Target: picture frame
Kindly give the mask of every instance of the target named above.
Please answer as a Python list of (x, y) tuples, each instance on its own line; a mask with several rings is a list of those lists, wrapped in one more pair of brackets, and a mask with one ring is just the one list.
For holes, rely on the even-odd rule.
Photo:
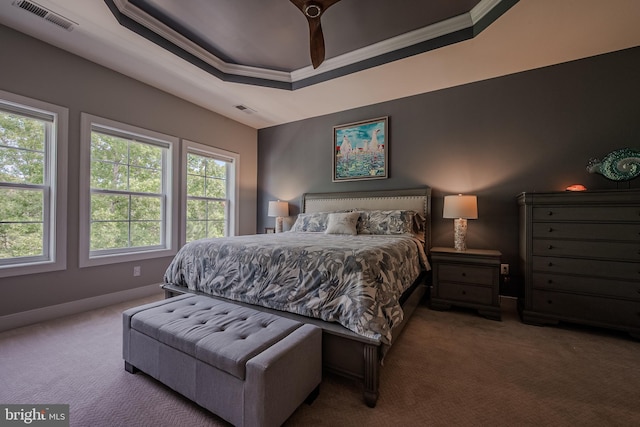
[(388, 152), (389, 148), (388, 137), (388, 116), (377, 118), (333, 127), (333, 171), (332, 182), (380, 179), (388, 179)]
[(267, 234), (274, 234), (275, 232), (275, 228), (269, 227), (265, 227), (264, 231), (266, 235)]

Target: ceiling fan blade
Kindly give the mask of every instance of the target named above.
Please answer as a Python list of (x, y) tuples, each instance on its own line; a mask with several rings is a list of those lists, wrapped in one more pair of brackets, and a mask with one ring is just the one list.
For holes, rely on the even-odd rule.
[(310, 54), (313, 67), (315, 69), (324, 61), (325, 57), (325, 46), (322, 28), (319, 17), (314, 19), (308, 18), (309, 23), (310, 39)]
[(310, 55), (314, 69), (318, 67), (324, 60), (325, 56), (325, 47), (323, 34), (320, 20), (323, 13), (331, 6), (341, 0), (290, 0), (298, 9), (302, 11), (308, 21), (310, 37)]

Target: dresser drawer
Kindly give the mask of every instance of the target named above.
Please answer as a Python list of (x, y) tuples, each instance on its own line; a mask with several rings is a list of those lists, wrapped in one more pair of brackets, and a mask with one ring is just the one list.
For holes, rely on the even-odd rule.
[(532, 208), (532, 215), (533, 221), (601, 221), (605, 222), (632, 221), (640, 221), (640, 206), (585, 206), (536, 206)]
[(478, 304), (491, 305), (492, 303), (492, 288), (488, 287), (480, 286), (466, 285), (454, 283), (440, 282), (438, 286), (438, 295), (441, 299), (464, 302), (469, 302)]
[(532, 309), (537, 312), (554, 315), (561, 319), (570, 320), (579, 319), (595, 324), (640, 327), (640, 303), (633, 301), (629, 301), (590, 296), (570, 294), (538, 290), (533, 290), (532, 295)]
[(532, 246), (533, 255), (540, 256), (551, 256), (555, 257), (564, 256), (572, 256), (584, 258), (617, 259), (635, 262), (640, 262), (640, 241), (632, 243), (618, 242), (607, 242), (568, 240), (545, 239), (533, 239)]
[(612, 240), (636, 242), (640, 243), (640, 223), (634, 224), (625, 224), (619, 223), (615, 224), (607, 223), (569, 223), (554, 222), (550, 223), (532, 223), (532, 234), (534, 238), (546, 238), (555, 239), (576, 238), (588, 240)]
[(476, 266), (457, 264), (446, 264), (438, 264), (438, 280), (486, 285), (492, 285), (496, 280), (497, 268)]
[(620, 298), (633, 299), (640, 303), (640, 281), (628, 281), (612, 280), (601, 278), (587, 277), (567, 275), (559, 275), (540, 273), (534, 273), (533, 278), (533, 288), (536, 289), (552, 291), (561, 291)]
[(640, 267), (639, 263), (581, 259), (532, 256), (532, 268), (534, 272), (558, 273), (577, 274), (585, 276), (592, 276), (610, 279), (617, 279), (635, 281), (640, 280)]

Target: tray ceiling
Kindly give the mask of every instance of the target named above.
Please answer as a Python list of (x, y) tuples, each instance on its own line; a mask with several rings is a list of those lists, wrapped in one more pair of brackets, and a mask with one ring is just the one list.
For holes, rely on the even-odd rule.
[(122, 26), (143, 36), (222, 80), (285, 89), (293, 90), (404, 58), (472, 38), (519, 0), (439, 0), (435, 1), (413, 0), (394, 1), (382, 0), (341, 0), (326, 11), (321, 19), (326, 49), (326, 61), (316, 70), (310, 65), (308, 24), (304, 16), (290, 0), (191, 0), (187, 3), (168, 0), (105, 0), (111, 11)]

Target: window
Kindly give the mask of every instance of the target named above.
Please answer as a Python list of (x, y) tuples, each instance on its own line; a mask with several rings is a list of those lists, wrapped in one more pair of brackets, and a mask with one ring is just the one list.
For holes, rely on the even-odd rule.
[(81, 266), (120, 262), (175, 254), (176, 240), (173, 235), (172, 218), (176, 218), (173, 201), (174, 187), (173, 154), (177, 146), (177, 139), (169, 136), (82, 113), (81, 224)]
[(183, 141), (183, 165), (184, 199), (183, 204), (186, 213), (183, 225), (183, 243), (202, 238), (230, 236), (236, 234), (236, 217), (237, 213), (236, 204), (237, 184), (236, 173), (238, 166), (239, 158), (237, 154), (189, 141)]
[(68, 109), (6, 92), (0, 90), (0, 277), (66, 269), (66, 154)]

